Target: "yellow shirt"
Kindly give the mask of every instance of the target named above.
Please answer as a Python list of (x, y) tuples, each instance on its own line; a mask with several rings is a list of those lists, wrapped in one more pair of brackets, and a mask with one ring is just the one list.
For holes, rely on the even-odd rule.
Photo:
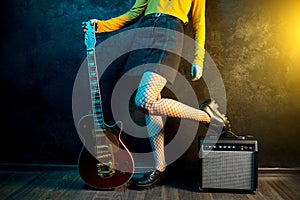
[(109, 32), (114, 31), (120, 29), (126, 25), (131, 21), (135, 19), (144, 13), (144, 15), (155, 13), (161, 13), (171, 15), (176, 17), (186, 23), (188, 22), (188, 14), (191, 9), (192, 23), (194, 34), (194, 38), (196, 42), (195, 47), (195, 55), (194, 64), (201, 66), (203, 66), (204, 57), (205, 33), (205, 0), (136, 0), (135, 4), (132, 7), (129, 11), (122, 15), (108, 20), (98, 20), (98, 25), (97, 33), (105, 32)]

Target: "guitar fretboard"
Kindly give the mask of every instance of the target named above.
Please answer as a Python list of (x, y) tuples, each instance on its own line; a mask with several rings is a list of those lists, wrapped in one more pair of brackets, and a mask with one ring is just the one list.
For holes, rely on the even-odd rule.
[(93, 111), (94, 120), (95, 134), (98, 132), (103, 132), (103, 128), (104, 130), (106, 128), (103, 117), (102, 104), (100, 89), (99, 84), (99, 80), (98, 75), (94, 49), (90, 49), (88, 50), (87, 51), (87, 56), (88, 70), (89, 76), (90, 90), (92, 106), (92, 113)]

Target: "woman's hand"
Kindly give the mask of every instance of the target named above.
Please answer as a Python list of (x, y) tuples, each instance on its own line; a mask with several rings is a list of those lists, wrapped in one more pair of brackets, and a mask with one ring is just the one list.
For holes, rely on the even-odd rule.
[[(96, 25), (95, 26), (96, 28), (98, 21), (98, 19), (91, 19), (90, 21), (92, 26)], [(83, 23), (82, 29), (83, 33), (86, 33), (87, 29), (86, 25), (84, 24)]]
[(95, 25), (93, 24), (97, 25), (98, 21), (98, 19), (92, 19), (90, 20), (92, 25)]
[(197, 64), (192, 64), (190, 73), (192, 77), (192, 81), (196, 81), (200, 79), (202, 77), (203, 71), (203, 67), (201, 66), (195, 65)]

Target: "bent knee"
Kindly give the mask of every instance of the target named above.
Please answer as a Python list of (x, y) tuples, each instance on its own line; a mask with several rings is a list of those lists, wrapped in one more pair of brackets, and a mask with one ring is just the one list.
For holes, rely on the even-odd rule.
[(135, 103), (136, 107), (141, 108), (139, 107), (144, 108), (146, 107), (146, 101), (145, 97), (144, 97), (141, 95), (140, 95), (137, 93), (135, 97)]
[(135, 97), (135, 106), (144, 113), (148, 113), (148, 112), (149, 108), (148, 110), (149, 101), (145, 96), (139, 95), (137, 94)]

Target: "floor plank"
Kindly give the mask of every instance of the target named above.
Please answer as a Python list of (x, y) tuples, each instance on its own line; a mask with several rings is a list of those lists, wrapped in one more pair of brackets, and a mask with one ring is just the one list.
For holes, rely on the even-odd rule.
[(134, 200), (140, 200), (144, 199), (149, 200), (179, 200), (183, 199), (192, 200), (223, 200), (231, 199), (234, 200), (269, 200), (273, 199), (278, 200), (300, 200), (300, 195), (299, 191), (300, 187), (300, 178), (299, 174), (280, 173), (268, 174), (259, 174), (257, 191), (253, 194), (248, 193), (216, 191), (214, 192), (201, 192), (198, 190), (197, 177), (185, 175), (181, 177), (171, 178), (163, 185), (147, 190), (140, 191), (124, 187), (120, 187), (110, 191), (101, 191), (88, 187), (82, 180), (77, 170), (45, 170), (43, 171), (0, 171), (0, 200), (29, 199), (62, 199), (79, 200), (83, 199), (100, 200), (123, 200), (127, 199)]
[[(24, 186), (28, 185), (35, 180), (42, 174), (38, 172), (1, 172), (1, 178), (2, 176), (0, 183), (0, 199), (6, 199), (4, 198), (12, 199), (11, 197), (15, 194), (17, 193), (24, 188)], [(3, 175), (6, 175), (6, 178), (3, 178)]]

